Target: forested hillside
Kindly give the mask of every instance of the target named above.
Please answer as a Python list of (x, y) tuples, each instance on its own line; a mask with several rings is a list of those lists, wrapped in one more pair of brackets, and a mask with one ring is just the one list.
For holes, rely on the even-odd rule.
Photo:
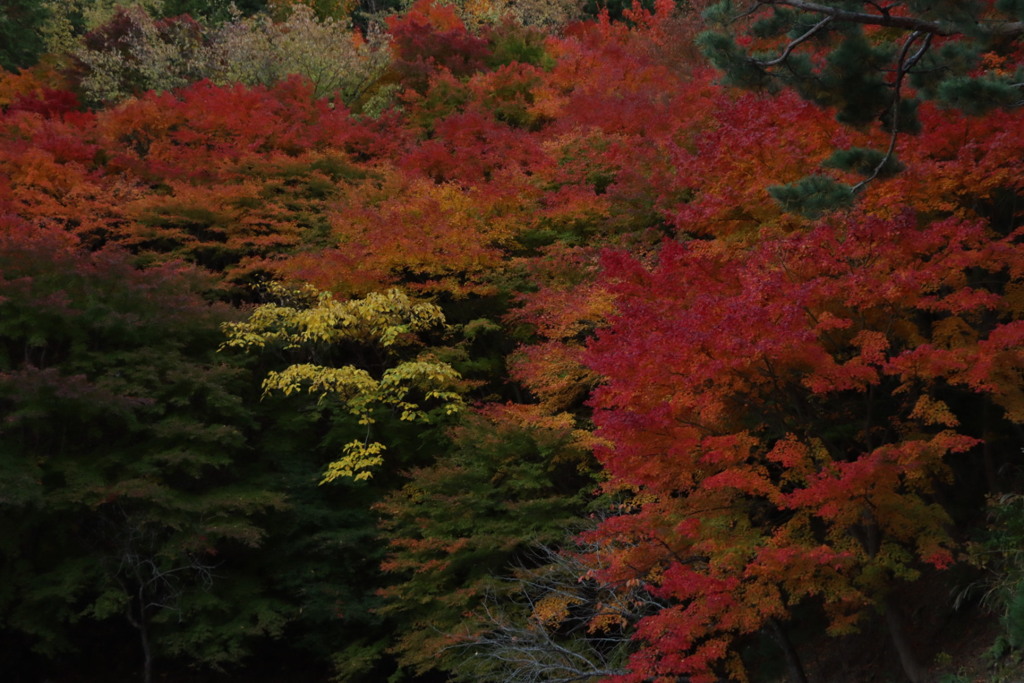
[(7, 0), (0, 9), (0, 663), (5, 681), (69, 683), (107, 681), (668, 682), (1016, 681), (1024, 676), (1024, 1), (1008, 0), (859, 2), (662, 0), (640, 3), (582, 0), (198, 0)]

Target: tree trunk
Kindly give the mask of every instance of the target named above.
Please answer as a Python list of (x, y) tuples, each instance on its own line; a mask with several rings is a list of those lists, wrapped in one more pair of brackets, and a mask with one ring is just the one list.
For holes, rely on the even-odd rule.
[(885, 601), (884, 608), (884, 615), (890, 636), (899, 656), (902, 667), (907, 677), (911, 683), (928, 683), (928, 673), (918, 660), (915, 650), (907, 634), (906, 624), (902, 614), (890, 599)]
[(775, 619), (769, 619), (769, 624), (773, 638), (783, 651), (786, 661), (788, 673), (791, 683), (808, 683), (807, 677), (795, 647), (780, 623)]
[[(145, 611), (140, 605), (140, 612), (137, 619), (130, 605), (126, 612), (126, 616), (130, 624), (138, 630), (143, 656), (143, 670), (142, 675), (143, 683), (151, 683), (152, 679), (152, 655), (151, 646), (149, 638)], [(140, 599), (143, 597), (140, 589)]]
[(152, 659), (151, 648), (148, 636), (148, 632), (143, 621), (143, 626), (140, 630), (144, 658), (143, 669), (143, 683), (151, 683), (152, 679)]

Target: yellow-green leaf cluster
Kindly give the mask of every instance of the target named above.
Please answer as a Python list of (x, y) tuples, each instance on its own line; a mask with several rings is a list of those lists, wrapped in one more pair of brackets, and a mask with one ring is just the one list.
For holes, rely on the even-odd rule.
[[(334, 366), (313, 362), (294, 363), (281, 370), (268, 371), (262, 385), (264, 396), (277, 392), (286, 396), (304, 394), (316, 397), (319, 406), (333, 405), (347, 412), (367, 427), (367, 437), (344, 445), (342, 457), (328, 466), (324, 483), (342, 477), (367, 480), (382, 463), (386, 445), (371, 439), (371, 431), (382, 408), (390, 411), (400, 421), (430, 423), (430, 411), (440, 409), (446, 416), (459, 412), (465, 404), (461, 394), (462, 377), (453, 367), (422, 352), (418, 357), (393, 363), (375, 376), (369, 369), (353, 364)], [(274, 349), (313, 353), (317, 350), (340, 344), (353, 344), (394, 352), (420, 343), (418, 333), (445, 328), (445, 318), (440, 308), (432, 303), (414, 301), (398, 289), (369, 294), (361, 299), (338, 301), (328, 292), (319, 292), (309, 286), (295, 290), (272, 284), (267, 291), (281, 302), (257, 306), (247, 321), (225, 324), (227, 339), (221, 346), (252, 352)]]
[(270, 294), (281, 294), (282, 298), (301, 301), (303, 295), (312, 296), (312, 305), (301, 307), (292, 301), (287, 304), (269, 303), (256, 308), (247, 321), (227, 324), (224, 328), (228, 338), (222, 347), (234, 347), (249, 351), (261, 350), (267, 347), (298, 349), (314, 344), (334, 344), (348, 341), (388, 348), (418, 343), (416, 333), (445, 328), (445, 318), (439, 306), (426, 302), (415, 302), (397, 288), (369, 294), (361, 299), (338, 301), (328, 292), (309, 293), (311, 288), (287, 292), (277, 285), (270, 288)]

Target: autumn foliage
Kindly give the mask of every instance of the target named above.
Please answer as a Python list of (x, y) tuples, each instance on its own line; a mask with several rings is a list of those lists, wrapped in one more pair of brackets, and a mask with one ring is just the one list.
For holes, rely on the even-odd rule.
[[(609, 521), (603, 533), (634, 538), (634, 545), (611, 563), (609, 574), (640, 572), (678, 607), (640, 623), (640, 633), (652, 646), (637, 655), (636, 669), (645, 675), (679, 673), (706, 675), (715, 660), (728, 660), (730, 639), (762, 627), (766, 619), (785, 619), (791, 607), (809, 599), (821, 603), (836, 633), (852, 628), (866, 605), (884, 604), (897, 582), (914, 579), (923, 563), (945, 569), (954, 559), (949, 516), (937, 502), (953, 475), (952, 464), (970, 458), (983, 467), (980, 436), (994, 429), (992, 420), (1011, 424), (1020, 421), (1021, 329), (1015, 291), (1022, 271), (1016, 233), (1004, 239), (990, 234), (980, 223), (951, 218), (925, 223), (908, 212), (891, 220), (843, 214), (802, 232), (761, 241), (752, 249), (721, 248), (705, 242), (665, 246), (651, 271), (622, 254), (610, 258), (604, 270), (622, 313), (589, 347), (588, 364), (609, 380), (593, 394), (599, 435), (612, 443), (598, 455), (618, 483), (637, 491), (637, 511)], [(983, 417), (979, 405), (992, 406)]]
[[(121, 9), (103, 26), (76, 26), (78, 51), (0, 77), (0, 502), (4, 527), (0, 635), (41, 654), (19, 659), (18, 676), (57, 673), (102, 639), (132, 640), (125, 676), (156, 668), (259, 666), (261, 648), (344, 680), (560, 680), (559, 676), (619, 681), (754, 680), (781, 660), (794, 680), (807, 680), (798, 652), (884, 623), (909, 680), (926, 681), (931, 653), (913, 648), (913, 604), (898, 599), (909, 585), (944, 597), (981, 531), (986, 495), (1019, 493), (1019, 429), (1024, 420), (1024, 113), (1005, 98), (1020, 90), (1019, 3), (976, 3), (982, 33), (929, 32), (950, 8), (897, 2), (882, 18), (823, 15), (815, 40), (795, 42), (777, 64), (764, 56), (810, 19), (785, 3), (763, 3), (724, 34), (701, 34), (704, 3), (638, 3), (551, 30), (517, 21), (508, 4), (417, 1), (385, 18), (376, 2), (327, 12), (275, 3), (268, 13), (209, 21)], [(31, 539), (58, 526), (58, 541), (36, 549)], [(856, 68), (851, 50), (876, 56)]]

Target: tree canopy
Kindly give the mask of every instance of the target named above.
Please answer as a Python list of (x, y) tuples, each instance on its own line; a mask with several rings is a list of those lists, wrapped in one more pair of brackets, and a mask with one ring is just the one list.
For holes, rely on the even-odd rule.
[(920, 682), (980, 674), (959, 633), (985, 632), (992, 676), (1017, 677), (1024, 639), (1020, 437), (1024, 411), (1024, 97), (1024, 4), (1008, 0), (852, 2), (771, 1), (614, 3), (477, 1), (196, 3), (20, 2), (0, 9), (0, 573), (0, 656), (15, 681), (283, 679), (365, 681), (808, 681), (884, 677)]

